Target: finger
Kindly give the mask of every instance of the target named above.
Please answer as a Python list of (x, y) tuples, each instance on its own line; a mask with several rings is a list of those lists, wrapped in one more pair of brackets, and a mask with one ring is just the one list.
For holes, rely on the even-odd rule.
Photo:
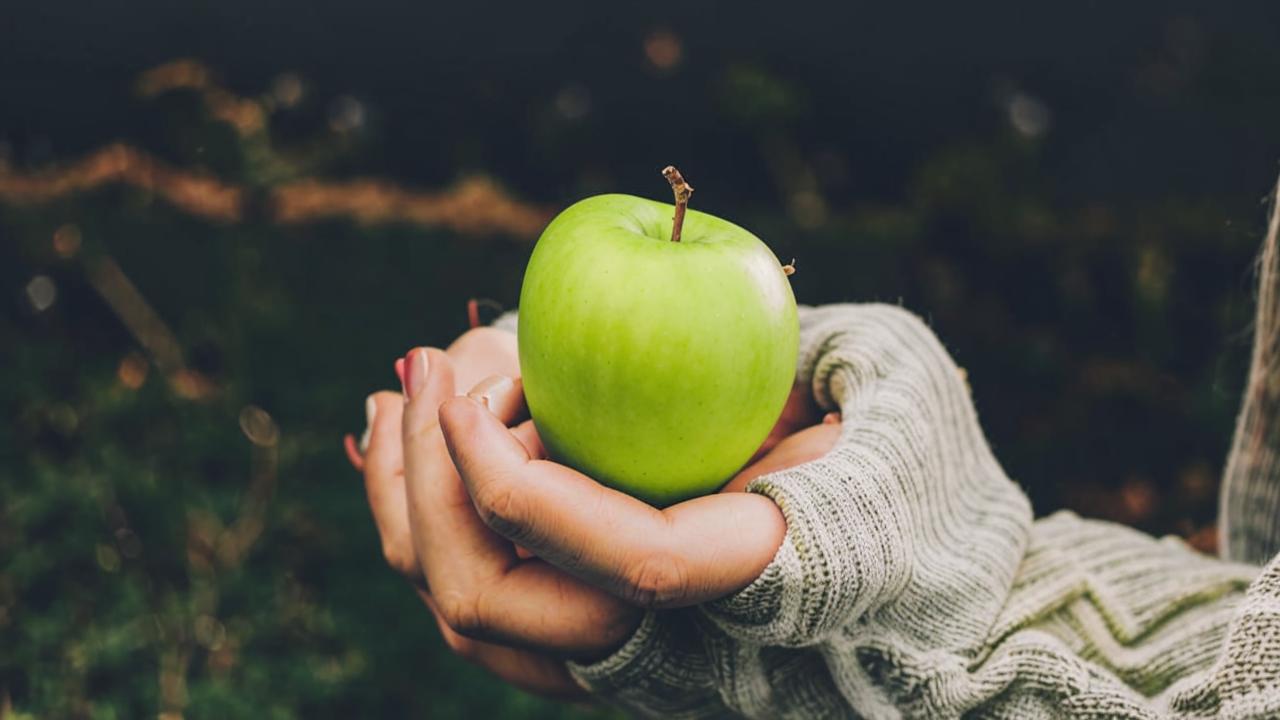
[(512, 428), (512, 433), (525, 449), (530, 459), (537, 460), (545, 459), (549, 456), (531, 419)]
[(447, 401), (440, 409), (441, 428), (459, 472), (481, 518), (491, 528), (546, 560), (634, 604), (652, 607), (683, 606), (719, 597), (744, 587), (764, 569), (780, 545), (786, 527), (780, 511), (768, 498), (740, 493), (715, 495), (688, 501), (661, 511), (564, 466), (531, 459), (521, 442), (481, 405), (465, 397)]
[[(414, 545), (441, 616), (455, 632), (468, 637), (550, 650), (575, 656), (593, 654), (620, 643), (639, 621), (638, 611), (621, 605), (616, 599), (537, 560), (520, 561), (509, 541), (489, 529), (476, 513), (467, 489), (461, 482), (432, 413), (451, 392), (454, 380), (450, 360), (443, 352), (415, 350), (407, 359), (405, 368), (409, 398), (403, 420), (407, 496)], [(496, 417), (472, 399), (465, 400), (503, 429), (505, 441), (515, 444), (523, 457), (529, 457)]]
[(510, 647), (482, 642), (468, 638), (454, 631), (442, 618), (431, 596), (424, 591), (419, 590), (419, 595), (432, 613), (444, 642), (457, 655), (480, 666), (505, 682), (528, 692), (559, 700), (575, 700), (584, 698), (588, 694), (570, 676), (563, 661), (556, 658)]
[(811, 389), (807, 383), (796, 382), (793, 386), (777, 423), (792, 430), (813, 424), (819, 414), (819, 410)]
[(343, 448), (349, 462), (357, 472), (363, 472), (364, 466), (364, 461), (363, 456), (359, 450), (354, 435), (349, 433), (343, 436)]
[(352, 434), (344, 435), (343, 444), (348, 460), (358, 472), (363, 472), (364, 464), (364, 454), (367, 450), (376, 413), (376, 404), (372, 395), (366, 401), (366, 428), (358, 442)]
[(401, 394), (383, 391), (370, 396), (374, 409), (373, 421), (370, 427), (368, 448), (364, 454), (367, 482), (372, 482), (379, 493), (403, 496), (403, 482), (400, 478), (403, 474), (403, 453), (400, 430), (405, 403)]
[(504, 424), (510, 426), (516, 424), (529, 417), (521, 379), (494, 373), (478, 383), (468, 391), (467, 395), (484, 405)]
[[(500, 421), (508, 426), (528, 415), (520, 378), (511, 379), (500, 375), (493, 375), (475, 386), (467, 395), (487, 406)], [(526, 420), (513, 428), (513, 432), (522, 443), (531, 457), (545, 457), (545, 451), (530, 419)], [(523, 547), (515, 544), (514, 549), (516, 557), (521, 560), (535, 558), (535, 554)]]
[(450, 587), (470, 587), (507, 567), (514, 559), (509, 544), (489, 531), (473, 512), (470, 500), (457, 474), (440, 432), (437, 412), (442, 402), (453, 396), (455, 379), (451, 359), (438, 349), (415, 349), (407, 356), (405, 366), (407, 401), (402, 424), (409, 517), (416, 551), (434, 591)]
[(403, 461), (399, 431), (404, 400), (398, 393), (380, 392), (369, 397), (368, 403), (372, 411), (368, 448), (363, 459), (366, 493), (379, 534), (385, 559), (391, 567), (415, 582), (421, 582), (421, 572), (412, 543), (408, 520), (403, 473)]
[(818, 407), (807, 384), (796, 382), (792, 389), (776, 423), (758, 449), (748, 461), (748, 466), (768, 454), (780, 442), (800, 429), (816, 423), (818, 416)]
[[(493, 412), (498, 419), (508, 425), (512, 424), (511, 417), (527, 415), (527, 408), (524, 404), (524, 398), (519, 378), (515, 379), (513, 384), (503, 384), (500, 380), (506, 380), (501, 376), (492, 376), (489, 380), (483, 381), (467, 395), (480, 401)], [(541, 459), (546, 457), (546, 452), (531, 420), (525, 420), (511, 430), (521, 443), (531, 458)], [(488, 394), (491, 389), (507, 390), (508, 396), (515, 395), (519, 398), (518, 406), (513, 398), (504, 405), (502, 399), (494, 400)], [(522, 561), (537, 557), (534, 553), (519, 545), (514, 545), (515, 556)]]
[(477, 582), (473, 576), (490, 572), (495, 564), (500, 566), (509, 562), (510, 550), (501, 539), (493, 535), (475, 517), (468, 498), (449, 456), (439, 429), (437, 412), (441, 403), (455, 394), (455, 379), (452, 362), (445, 353), (436, 349), (415, 348), (406, 356), (404, 366), (406, 402), (402, 423), (406, 497), (411, 538), (417, 559), (434, 593), (439, 594), (459, 586), (469, 587)]
[(816, 459), (828, 453), (835, 444), (842, 430), (837, 417), (836, 422), (828, 422), (825, 418), (822, 424), (814, 425), (791, 435), (780, 442), (766, 455), (739, 472), (720, 492), (743, 492), (751, 481), (763, 475), (799, 465)]
[(516, 338), (513, 333), (490, 327), (480, 327), (468, 331), (460, 336), (446, 349), (446, 353), (455, 361), (455, 378), (459, 392), (464, 392), (489, 375), (494, 374), (517, 378), (520, 374)]

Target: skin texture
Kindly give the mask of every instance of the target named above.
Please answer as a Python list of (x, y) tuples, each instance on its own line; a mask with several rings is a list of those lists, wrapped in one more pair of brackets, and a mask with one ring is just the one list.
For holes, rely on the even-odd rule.
[[(523, 690), (569, 701), (586, 697), (565, 670), (564, 660), (601, 658), (623, 643), (648, 608), (691, 605), (738, 590), (754, 579), (773, 557), (786, 529), (780, 510), (764, 497), (739, 492), (756, 475), (813, 460), (829, 451), (841, 430), (835, 413), (820, 420), (806, 388), (796, 386), (756, 459), (718, 493), (659, 510), (604, 486), (570, 468), (549, 461), (524, 404), (512, 336), (483, 329), (469, 332), (445, 351), (417, 348), (397, 365), (406, 393), (379, 392), (372, 395), (368, 451), (350, 456), (362, 476), (387, 563), (412, 583), (453, 652)], [(461, 384), (495, 372), (473, 386)]]
[(520, 302), (519, 353), (528, 404), (551, 456), (610, 486), (661, 507), (717, 490), (751, 458), (779, 417), (794, 377), (798, 340), (796, 308), (790, 285), (778, 260), (760, 240), (734, 224), (691, 209), (686, 215), (681, 243), (670, 242), (673, 206), (627, 195), (603, 195), (581, 201), (562, 212), (541, 236), (525, 273)]

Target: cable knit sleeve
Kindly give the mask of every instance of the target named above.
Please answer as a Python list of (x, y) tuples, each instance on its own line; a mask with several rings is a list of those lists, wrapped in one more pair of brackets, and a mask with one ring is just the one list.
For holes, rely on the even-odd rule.
[[(771, 497), (783, 511), (788, 527), (783, 544), (763, 573), (744, 590), (699, 608), (701, 642), (725, 704), (746, 715), (768, 715), (780, 711), (779, 697), (808, 714), (844, 715), (851, 709), (832, 683), (828, 663), (858, 663), (857, 657), (825, 657), (821, 652), (787, 651), (819, 645), (832, 634), (883, 631), (881, 623), (865, 622), (874, 615), (929, 647), (976, 654), (1006, 598), (1028, 541), (1031, 513), (1026, 499), (995, 462), (979, 429), (963, 376), (922, 320), (895, 305), (840, 305), (802, 309), (798, 380), (810, 383), (821, 406), (841, 409), (843, 430), (834, 450), (818, 460), (756, 479), (747, 490)], [(610, 693), (601, 683), (601, 666), (632, 668), (640, 662), (631, 651), (592, 667), (570, 666), (576, 677), (593, 691)], [(623, 703), (632, 710), (650, 714), (653, 698)]]
[(517, 332), (518, 322), (518, 311), (506, 311), (492, 321), (491, 326), (492, 327), (510, 332), (514, 334)]
[[(904, 309), (886, 305), (842, 305), (804, 311), (799, 379), (811, 383), (820, 405), (842, 410), (843, 431), (834, 451), (818, 461), (756, 479), (747, 490), (771, 497), (782, 510), (789, 526), (783, 546), (761, 577), (743, 591), (704, 607), (706, 614), (730, 635), (762, 645), (801, 646), (813, 644), (868, 614), (887, 610), (903, 614), (908, 626), (950, 649), (977, 647), (1008, 591), (1026, 546), (1031, 518), (1029, 503), (996, 463), (980, 430), (962, 374), (924, 322)], [(932, 612), (931, 602), (940, 592), (947, 595), (947, 613)]]
[(1280, 706), (1276, 573), (1280, 557), (1258, 578), (1258, 569), (1201, 556), (1176, 539), (1156, 540), (1131, 529), (1060, 513), (1033, 524), (1028, 500), (997, 463), (984, 437), (962, 373), (924, 322), (899, 307), (884, 305), (842, 305), (802, 309), (798, 379), (811, 384), (817, 402), (842, 413), (842, 433), (831, 451), (817, 460), (757, 478), (746, 489), (773, 499), (787, 519), (785, 539), (764, 572), (742, 591), (695, 608), (651, 613), (625, 647), (598, 663), (569, 667), (582, 686), (634, 714), (652, 717), (1036, 718), (1271, 718)]

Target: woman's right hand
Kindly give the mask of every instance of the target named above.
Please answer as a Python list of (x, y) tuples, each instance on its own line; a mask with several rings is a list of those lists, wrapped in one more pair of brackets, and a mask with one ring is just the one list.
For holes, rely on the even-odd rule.
[[(376, 408), (363, 465), (367, 496), (381, 540), (383, 555), (387, 563), (410, 582), (432, 615), (447, 646), (457, 655), (484, 668), (506, 682), (526, 691), (549, 697), (568, 700), (585, 698), (586, 694), (569, 676), (563, 658), (472, 638), (458, 632), (442, 613), (441, 607), (430, 591), (415, 547), (405, 477), (402, 435), (404, 398), (401, 393), (380, 392), (370, 397)], [(462, 510), (474, 513), (445, 447), (437, 422), (421, 431), (426, 443), (433, 448), (429, 484), (453, 495), (450, 505), (463, 504)], [(454, 395), (453, 388), (433, 387), (434, 405)], [(437, 369), (451, 365), (445, 353), (433, 349), (429, 351)]]
[[(579, 699), (587, 694), (569, 677), (562, 660), (515, 648), (475, 640), (459, 634), (442, 618), (439, 607), (429, 592), (413, 543), (406, 494), (402, 429), (405, 394), (385, 391), (368, 396), (367, 405), (368, 427), (360, 442), (349, 435), (344, 442), (351, 465), (364, 474), (367, 495), (387, 563), (411, 583), (435, 619), (443, 639), (454, 653), (481, 666), (518, 688), (545, 696), (564, 699)], [(486, 376), (520, 377), (515, 335), (502, 330), (482, 326), (464, 333), (444, 351), (431, 350), (441, 368), (448, 364), (453, 379), (434, 404), (477, 387)], [(432, 483), (446, 486), (459, 480), (440, 439), (438, 425), (430, 432), (443, 460)], [(397, 374), (404, 383), (405, 363), (402, 357), (395, 365)]]

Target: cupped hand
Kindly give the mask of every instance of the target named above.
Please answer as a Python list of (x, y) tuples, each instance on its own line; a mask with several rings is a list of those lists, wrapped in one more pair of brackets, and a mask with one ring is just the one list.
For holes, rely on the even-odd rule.
[[(512, 377), (519, 376), (518, 350), (515, 336), (509, 332), (489, 327), (476, 327), (458, 337), (445, 351), (455, 363), (455, 394), (462, 394), (487, 376), (497, 374)], [(371, 436), (374, 416), (381, 401), (375, 400), (376, 396), (370, 396), (366, 410), (369, 421), (364, 435), (358, 440), (351, 434), (343, 438), (344, 449), (351, 464), (359, 471), (363, 471), (364, 459)], [(403, 383), (405, 357), (395, 361), (395, 371)]]
[(691, 605), (734, 592), (752, 581), (772, 559), (786, 529), (780, 510), (765, 497), (738, 492), (755, 476), (824, 455), (834, 442), (840, 426), (830, 422), (791, 432), (816, 420), (806, 392), (796, 391), (758, 460), (738, 474), (720, 494), (695, 499), (661, 510), (608, 488), (567, 467), (549, 461), (525, 410), (519, 380), (497, 375), (478, 384), (467, 397), (456, 397), (458, 372), (448, 353), (419, 349), (410, 353), (403, 369), (407, 402), (389, 392), (373, 396), (377, 408), (364, 467), (367, 489), (388, 562), (415, 582), (451, 648), (521, 688), (564, 698), (582, 692), (566, 673), (562, 660), (600, 658), (623, 643), (648, 608)]

